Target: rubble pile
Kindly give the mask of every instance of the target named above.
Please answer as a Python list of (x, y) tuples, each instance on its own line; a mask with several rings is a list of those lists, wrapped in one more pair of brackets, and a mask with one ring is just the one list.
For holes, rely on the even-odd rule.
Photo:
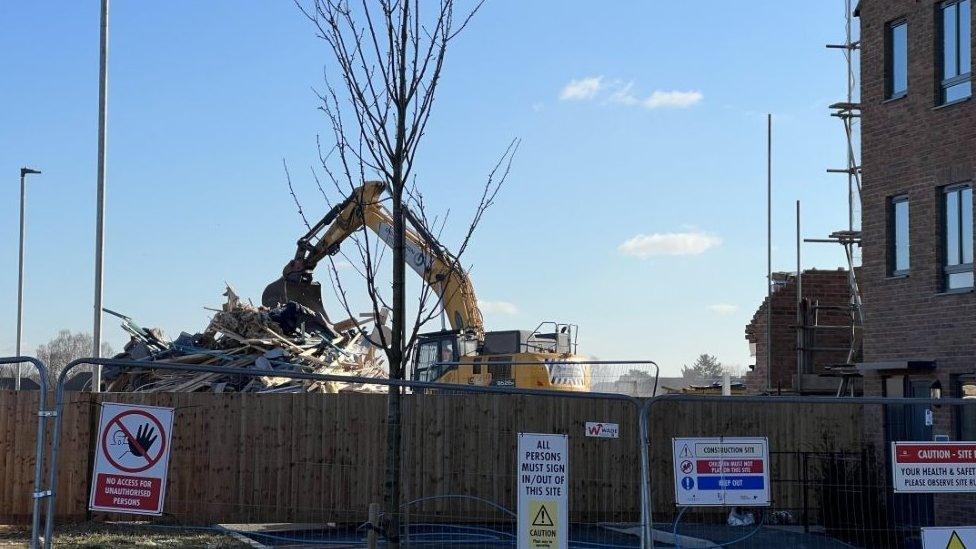
[(266, 371), (267, 375), (257, 377), (223, 374), (106, 367), (103, 376), (109, 392), (242, 392), (279, 393), (306, 392), (383, 392), (385, 387), (375, 385), (288, 379), (275, 373), (298, 372), (380, 378), (388, 377), (385, 355), (380, 347), (369, 342), (381, 340), (376, 331), (385, 329), (388, 311), (381, 311), (379, 319), (370, 314), (333, 324), (321, 314), (293, 302), (272, 308), (243, 303), (229, 286), (224, 294), (228, 300), (214, 315), (207, 329), (197, 334), (182, 333), (174, 341), (167, 341), (161, 330), (143, 328), (124, 315), (105, 310), (123, 320), (123, 327), (132, 337), (117, 359), (217, 366)]

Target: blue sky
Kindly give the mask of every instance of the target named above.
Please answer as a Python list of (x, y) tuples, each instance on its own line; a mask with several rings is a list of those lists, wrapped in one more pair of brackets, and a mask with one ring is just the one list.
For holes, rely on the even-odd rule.
[[(510, 178), (466, 255), (489, 328), (532, 328), (543, 319), (579, 323), (582, 352), (606, 359), (654, 359), (670, 374), (705, 351), (742, 367), (752, 362), (742, 332), (765, 293), (765, 112), (775, 115), (774, 269), (794, 269), (794, 200), (803, 201), (806, 236), (822, 236), (846, 226), (846, 181), (824, 171), (845, 163), (841, 124), (825, 108), (845, 95), (842, 54), (823, 45), (842, 40), (844, 2), (704, 2), (624, 1), (609, 3), (490, 0), (450, 52), (417, 173), (432, 209), (462, 220), (494, 161), (513, 137), (523, 140)], [(288, 194), (281, 165), (285, 157), (304, 207), (312, 217), (326, 210), (308, 171), (316, 159), (315, 136), (329, 133), (311, 88), (321, 86), (330, 53), (290, 2), (173, 1), (162, 3), (114, 2), (111, 16), (105, 305), (174, 335), (202, 330), (227, 281), (256, 302), (264, 285), (278, 275), (303, 228)], [(18, 170), (25, 163), (45, 171), (29, 182), (25, 347), (29, 352), (64, 328), (91, 331), (98, 54), (98, 1), (0, 2), (0, 72), (5, 75), (0, 94), (0, 257), (6, 257), (0, 275), (0, 354), (13, 354), (15, 336)], [(844, 263), (840, 247), (806, 245), (804, 266), (834, 269)], [(118, 350), (127, 339), (112, 317), (106, 317), (106, 339)]]

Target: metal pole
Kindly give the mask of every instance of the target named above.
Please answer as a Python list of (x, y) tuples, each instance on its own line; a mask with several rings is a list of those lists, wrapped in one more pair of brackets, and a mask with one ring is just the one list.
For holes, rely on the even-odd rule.
[[(22, 356), (23, 298), (24, 272), (25, 250), (25, 214), (26, 192), (26, 175), (31, 174), (38, 174), (42, 172), (26, 167), (22, 167), (20, 171), (20, 216), (19, 239), (19, 260), (18, 283), (17, 312), (16, 339), (16, 356)], [(21, 388), (22, 370), (22, 363), (16, 363), (15, 390), (19, 391)]]
[[(22, 356), (21, 348), (22, 344), (23, 296), (24, 260), (25, 224), (25, 171), (22, 167), (20, 178), (20, 196), (19, 261), (18, 284), (17, 313), (16, 340), (16, 345), (15, 356)], [(21, 387), (22, 365), (19, 361), (16, 365), (15, 390), (19, 391)]]
[[(107, 89), (108, 21), (109, 0), (101, 0), (99, 76), (98, 152), (97, 169), (97, 192), (95, 280), (93, 343), (93, 357), (100, 358), (100, 351), (102, 320), (104, 233), (106, 150)], [(100, 392), (101, 383), (102, 365), (95, 365), (92, 384), (92, 392)]]
[(772, 190), (772, 163), (771, 159), (772, 151), (772, 115), (768, 113), (767, 118), (767, 306), (766, 315), (767, 319), (766, 332), (766, 390), (771, 392), (772, 386), (772, 339), (771, 335), (772, 329), (772, 268), (771, 264), (772, 250), (771, 240), (772, 236), (771, 222), (772, 208), (771, 194)]
[(797, 359), (797, 370), (796, 391), (802, 394), (803, 382), (803, 376), (805, 372), (804, 363), (805, 324), (802, 309), (802, 278), (801, 253), (801, 204), (799, 200), (796, 201), (796, 263), (797, 273), (796, 277), (797, 283), (796, 315), (797, 321), (797, 336), (796, 340), (797, 350), (796, 361)]

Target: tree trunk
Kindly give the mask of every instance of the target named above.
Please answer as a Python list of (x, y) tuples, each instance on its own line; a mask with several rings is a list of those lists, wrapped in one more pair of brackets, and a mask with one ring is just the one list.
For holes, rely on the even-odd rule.
[[(393, 188), (394, 247), (393, 252), (393, 313), (391, 345), (387, 353), (390, 379), (404, 379), (404, 370), (405, 354), (404, 346), (406, 330), (405, 295), (404, 230), (404, 218), (402, 208), (402, 184), (399, 189)], [(400, 462), (401, 446), (401, 388), (391, 386), (388, 391), (387, 434), (387, 450), (385, 504), (387, 516), (387, 539), (390, 547), (399, 547)]]

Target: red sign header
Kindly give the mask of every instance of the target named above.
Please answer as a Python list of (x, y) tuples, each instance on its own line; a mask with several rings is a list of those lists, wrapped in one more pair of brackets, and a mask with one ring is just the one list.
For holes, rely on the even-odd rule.
[(900, 464), (915, 463), (967, 463), (976, 464), (976, 444), (953, 445), (939, 444), (897, 444), (895, 455), (896, 462)]

